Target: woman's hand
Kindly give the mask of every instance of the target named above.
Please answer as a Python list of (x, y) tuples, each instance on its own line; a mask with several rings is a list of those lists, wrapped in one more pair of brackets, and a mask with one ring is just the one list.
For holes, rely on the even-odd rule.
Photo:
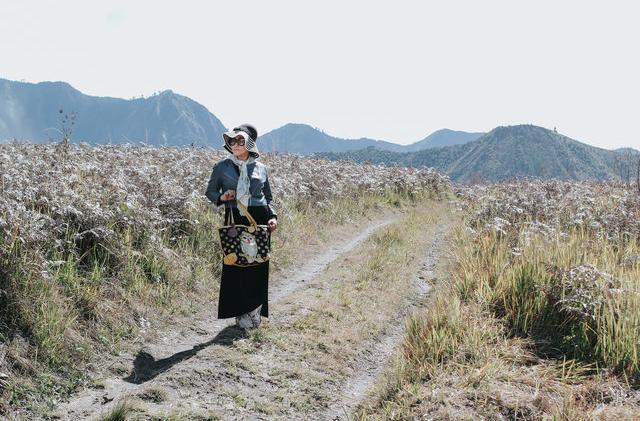
[(235, 190), (227, 190), (220, 196), (220, 200), (223, 201), (227, 201), (234, 200), (235, 198), (235, 194), (236, 194)]
[(268, 220), (267, 224), (270, 231), (271, 232), (275, 231), (277, 227), (277, 220), (276, 218), (272, 218)]

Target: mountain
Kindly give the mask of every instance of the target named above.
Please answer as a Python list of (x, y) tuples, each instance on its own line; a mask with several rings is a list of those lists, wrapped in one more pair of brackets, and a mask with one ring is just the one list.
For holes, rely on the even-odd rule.
[(50, 138), (61, 140), (62, 119), (65, 114), (75, 113), (76, 117), (71, 136), (71, 141), (85, 141), (91, 143), (132, 143), (143, 141), (150, 144), (170, 146), (194, 144), (199, 145), (219, 144), (222, 134), (226, 129), (220, 121), (202, 105), (186, 97), (168, 90), (147, 98), (129, 100), (107, 97), (98, 97), (86, 95), (64, 82), (43, 82), (35, 84), (0, 79), (0, 140), (17, 138), (42, 143)]
[(630, 147), (625, 147), (621, 148), (615, 149), (615, 153), (616, 152), (623, 155), (636, 156), (640, 155), (640, 150), (635, 149)]
[(530, 125), (520, 125), (508, 127), (499, 127), (481, 138), (479, 143), (471, 143), (463, 155), (449, 166), (447, 170), (452, 178), (467, 181), (480, 178), (495, 181), (518, 177), (531, 177), (554, 178), (566, 180), (610, 179), (615, 177), (613, 166), (615, 152), (582, 143), (541, 127)]
[(308, 125), (302, 124), (290, 123), (284, 126), (258, 137), (258, 146), (260, 151), (269, 152), (282, 152), (306, 155), (318, 152), (341, 152), (366, 148), (373, 147), (385, 150), (403, 151), (403, 145), (377, 140), (365, 138), (355, 139), (346, 139), (334, 137)]
[(259, 137), (258, 145), (261, 151), (270, 152), (282, 152), (306, 155), (321, 152), (341, 152), (357, 150), (372, 147), (379, 150), (400, 152), (413, 151), (434, 147), (462, 144), (475, 140), (484, 133), (470, 133), (445, 129), (440, 130), (433, 133), (424, 139), (409, 145), (402, 145), (385, 141), (366, 138), (354, 139), (346, 139), (334, 137), (308, 125), (291, 123)]
[(454, 181), (466, 183), (473, 182), (491, 182), (526, 177), (554, 178), (567, 180), (612, 179), (616, 177), (615, 164), (616, 152), (591, 146), (569, 138), (547, 129), (531, 125), (517, 125), (496, 128), (478, 139), (464, 144), (405, 153), (385, 151), (377, 151), (371, 148), (360, 151), (319, 155), (332, 159), (347, 159), (392, 165), (432, 167), (449, 175)]
[[(93, 143), (134, 143), (142, 141), (152, 145), (175, 146), (191, 144), (221, 146), (221, 135), (226, 129), (220, 121), (202, 105), (186, 97), (167, 90), (151, 97), (128, 100), (109, 97), (98, 97), (86, 95), (64, 82), (53, 82), (29, 83), (12, 81), (0, 78), (0, 142), (15, 139), (42, 142), (61, 139), (63, 127), (72, 128), (71, 140)], [(319, 152), (341, 152), (372, 147), (388, 151), (415, 151), (426, 148), (465, 143), (476, 139), (481, 133), (467, 133), (446, 129), (440, 130), (411, 145), (401, 145), (385, 141), (366, 138), (354, 139), (345, 139), (334, 137), (305, 124), (288, 124), (259, 137), (258, 146), (261, 151), (268, 152), (274, 151), (306, 155)], [(74, 126), (63, 122), (64, 116), (76, 114)]]
[(422, 140), (406, 146), (405, 151), (416, 151), (429, 148), (452, 146), (455, 145), (468, 143), (476, 140), (486, 133), (477, 133), (449, 130), (451, 129), (441, 129), (431, 134)]

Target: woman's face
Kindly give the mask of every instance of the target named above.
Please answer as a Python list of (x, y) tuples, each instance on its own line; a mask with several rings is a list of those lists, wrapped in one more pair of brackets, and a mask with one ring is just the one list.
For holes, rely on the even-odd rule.
[(248, 158), (249, 153), (245, 145), (245, 141), (243, 137), (239, 135), (234, 139), (235, 143), (233, 140), (228, 143), (231, 148), (233, 153), (236, 158), (240, 159), (244, 159)]

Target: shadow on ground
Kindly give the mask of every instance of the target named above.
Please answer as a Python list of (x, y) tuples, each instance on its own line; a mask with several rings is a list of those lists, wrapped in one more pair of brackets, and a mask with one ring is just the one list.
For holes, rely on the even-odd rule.
[(246, 337), (246, 332), (234, 325), (226, 327), (213, 338), (209, 341), (195, 345), (192, 349), (183, 351), (166, 358), (156, 361), (152, 355), (144, 351), (140, 351), (133, 362), (133, 368), (130, 374), (122, 380), (135, 384), (141, 384), (153, 379), (158, 375), (168, 370), (174, 365), (195, 356), (198, 352), (207, 347), (214, 344), (225, 346), (231, 346), (235, 340)]

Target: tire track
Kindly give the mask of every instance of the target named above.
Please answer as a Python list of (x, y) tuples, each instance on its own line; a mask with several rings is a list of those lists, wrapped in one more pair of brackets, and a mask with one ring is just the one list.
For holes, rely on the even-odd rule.
[(371, 342), (365, 347), (366, 351), (361, 357), (360, 364), (353, 368), (353, 374), (338, 393), (339, 399), (332, 404), (325, 412), (316, 415), (315, 419), (330, 420), (351, 420), (351, 415), (358, 405), (363, 400), (374, 385), (376, 381), (383, 373), (394, 351), (401, 342), (405, 331), (405, 321), (408, 316), (423, 306), (426, 298), (431, 289), (429, 282), (434, 279), (436, 266), (440, 257), (440, 252), (446, 236), (451, 228), (451, 224), (439, 225), (432, 242), (428, 249), (420, 270), (417, 275), (416, 284), (416, 293), (403, 313), (398, 315), (398, 323), (391, 327), (390, 332), (384, 337)]
[[(203, 314), (200, 314), (197, 321), (187, 328), (167, 331), (153, 343), (147, 343), (137, 357), (124, 353), (110, 361), (110, 365), (118, 364), (134, 367), (142, 354), (155, 363), (173, 358), (177, 355), (194, 355), (211, 342), (202, 343), (203, 336), (215, 336), (234, 323), (227, 320), (212, 319), (210, 309)], [(276, 284), (270, 294), (270, 302), (276, 304), (300, 289), (310, 285), (310, 281), (323, 272), (332, 263), (341, 256), (357, 247), (378, 230), (400, 219), (396, 214), (370, 223), (357, 235), (332, 246), (320, 255), (310, 258), (304, 266), (294, 271), (286, 271), (281, 278), (274, 280)], [(137, 394), (143, 390), (145, 382), (137, 383), (137, 372), (127, 378), (111, 376), (103, 381), (99, 388), (86, 389), (80, 392), (68, 402), (61, 404), (56, 412), (64, 419), (87, 419), (106, 412), (124, 397)], [(176, 364), (189, 365), (187, 361)]]

